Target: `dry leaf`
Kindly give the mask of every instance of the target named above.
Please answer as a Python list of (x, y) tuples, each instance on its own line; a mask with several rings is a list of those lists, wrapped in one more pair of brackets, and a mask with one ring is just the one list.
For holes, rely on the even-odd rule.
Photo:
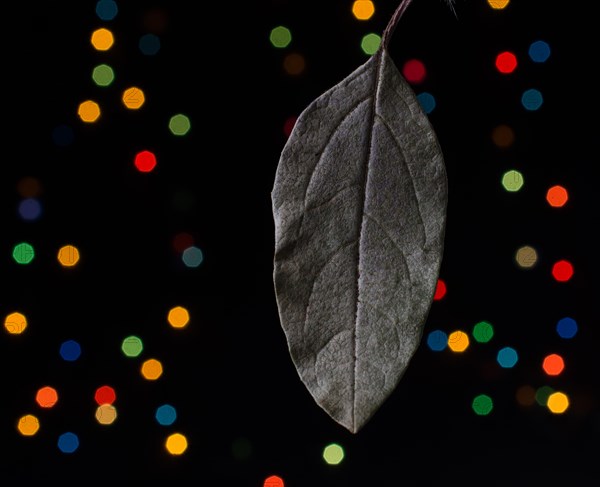
[(314, 100), (299, 117), (281, 155), (272, 192), (275, 233), (274, 281), (279, 315), (293, 361), (300, 377), (317, 403), (337, 422), (354, 433), (361, 429), (396, 387), (419, 343), (432, 300), (442, 259), (447, 200), (447, 183), (443, 157), (435, 134), (412, 89), (401, 75), (387, 52), (387, 42), (399, 18), (410, 1), (404, 0), (388, 25), (380, 50), (349, 76)]

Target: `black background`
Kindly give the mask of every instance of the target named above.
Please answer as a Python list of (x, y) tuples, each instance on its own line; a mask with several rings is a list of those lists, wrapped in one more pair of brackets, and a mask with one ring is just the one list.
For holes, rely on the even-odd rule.
[[(119, 15), (109, 22), (98, 19), (93, 1), (30, 2), (5, 9), (2, 52), (3, 116), (1, 169), (0, 314), (21, 310), (30, 322), (24, 335), (0, 334), (1, 397), (0, 410), (0, 485), (52, 480), (64, 484), (261, 486), (269, 475), (279, 475), (288, 487), (376, 485), (598, 485), (599, 416), (596, 297), (595, 188), (597, 160), (592, 16), (583, 3), (560, 6), (539, 0), (512, 3), (503, 11), (493, 11), (484, 0), (457, 1), (454, 14), (441, 0), (415, 0), (401, 20), (389, 48), (398, 66), (411, 57), (424, 60), (429, 77), (414, 90), (433, 93), (438, 104), (430, 117), (444, 153), (450, 186), (445, 251), (440, 277), (448, 284), (448, 295), (433, 305), (424, 331), (469, 329), (481, 319), (493, 323), (496, 333), (489, 345), (473, 345), (463, 354), (430, 351), (423, 342), (394, 393), (359, 434), (348, 433), (315, 404), (295, 372), (279, 322), (272, 282), (274, 235), (270, 196), (279, 155), (286, 139), (283, 123), (365, 61), (359, 40), (368, 32), (382, 33), (398, 2), (376, 2), (376, 15), (366, 23), (353, 19), (350, 1), (311, 2), (266, 0), (250, 2), (118, 2)], [(520, 406), (514, 396), (521, 385), (549, 386), (568, 393), (572, 404), (564, 415), (552, 415), (545, 406)], [(42, 217), (33, 222), (20, 219), (18, 184), (26, 176), (41, 183)], [(107, 383), (116, 389), (118, 419), (112, 426), (101, 426), (94, 420), (96, 388)], [(174, 235), (188, 231), (206, 256), (200, 268), (187, 269), (171, 245)], [(107, 52), (94, 51), (89, 41), (92, 30), (105, 25), (115, 33), (116, 45)], [(76, 268), (65, 270), (55, 261), (57, 249), (68, 243), (78, 246), (83, 257)], [(138, 112), (124, 109), (119, 94), (132, 84), (145, 90), (146, 103)], [(77, 104), (91, 97), (104, 110), (97, 124), (83, 124), (77, 117)], [(551, 351), (565, 356), (566, 372), (552, 379), (543, 373), (540, 360)], [(165, 315), (175, 304), (187, 307), (193, 319), (184, 331), (169, 328)], [(526, 243), (538, 249), (539, 263), (529, 271), (514, 264), (514, 251)], [(157, 154), (158, 166), (151, 174), (140, 174), (133, 166), (134, 153), (147, 148)], [(90, 78), (92, 68), (103, 61), (114, 67), (114, 85), (99, 89)], [(161, 359), (166, 371), (157, 382), (144, 381), (138, 370), (142, 359)], [(163, 449), (166, 436), (175, 431), (185, 434), (190, 444), (183, 456), (173, 457)], [(508, 168), (521, 170), (526, 184), (519, 193), (504, 192), (499, 179)], [(558, 210), (545, 203), (545, 191), (556, 183), (570, 190), (569, 204)], [(515, 53), (520, 64), (512, 75), (501, 75), (494, 67), (495, 56), (506, 49)], [(187, 137), (173, 137), (166, 126), (174, 113), (187, 113), (193, 126)], [(515, 129), (515, 144), (503, 150), (492, 143), (491, 130), (502, 123)], [(18, 418), (30, 412), (40, 418), (41, 428), (34, 437), (21, 437), (15, 428)], [(271, 29), (281, 24), (290, 28), (294, 39), (287, 49), (275, 49), (267, 40)], [(132, 333), (144, 340), (144, 355), (134, 360), (122, 356), (120, 342)], [(43, 411), (34, 402), (36, 390), (50, 384), (59, 391), (59, 404)], [(16, 265), (11, 255), (14, 244), (28, 240), (37, 252), (31, 265)], [(514, 369), (500, 369), (494, 356), (505, 344), (518, 349), (520, 361)], [(552, 263), (564, 257), (573, 263), (576, 275), (566, 284), (551, 277)], [(571, 340), (560, 339), (553, 328), (563, 315), (577, 319), (580, 332)], [(547, 63), (535, 64), (527, 56), (528, 45), (541, 38), (553, 50)], [(160, 426), (153, 417), (157, 405), (167, 402), (176, 407), (179, 417), (171, 427)], [(281, 66), (288, 52), (301, 52), (307, 62), (304, 73), (291, 77)], [(545, 100), (539, 111), (529, 113), (519, 104), (522, 91), (539, 88)], [(57, 350), (65, 339), (79, 340), (83, 353), (76, 363), (63, 362)], [(341, 465), (329, 467), (321, 457), (324, 446), (335, 441), (344, 447), (346, 456)], [(67, 430), (79, 434), (80, 448), (69, 456), (57, 450), (56, 437)], [(475, 416), (470, 401), (481, 392), (494, 397), (494, 409), (488, 417)], [(161, 38), (161, 50), (154, 56), (143, 56), (136, 42), (149, 31)], [(53, 143), (52, 132), (60, 124), (73, 128), (74, 142), (65, 148)]]

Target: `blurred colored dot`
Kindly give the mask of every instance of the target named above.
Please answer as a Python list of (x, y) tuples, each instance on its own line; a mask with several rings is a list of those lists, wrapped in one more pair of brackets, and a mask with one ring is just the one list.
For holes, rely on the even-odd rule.
[(556, 354), (550, 354), (544, 358), (542, 366), (545, 373), (551, 376), (556, 376), (561, 374), (564, 369), (565, 364), (563, 359), (560, 355)]
[(108, 21), (113, 20), (116, 16), (118, 12), (118, 8), (117, 3), (113, 0), (99, 0), (96, 5), (96, 13), (99, 18), (104, 21)]
[(94, 399), (98, 405), (108, 404), (112, 404), (116, 399), (116, 394), (115, 389), (107, 385), (99, 387), (96, 391), (94, 395)]
[(38, 179), (33, 177), (22, 177), (17, 184), (17, 190), (20, 195), (25, 198), (31, 197), (35, 197), (39, 195), (41, 191), (41, 185)]
[(528, 269), (534, 267), (537, 262), (538, 257), (537, 252), (533, 247), (525, 245), (519, 248), (516, 253), (515, 258), (516, 263), (522, 268)]
[(150, 172), (156, 167), (157, 161), (155, 154), (148, 150), (144, 150), (137, 153), (134, 160), (134, 164), (137, 169), (141, 172)]
[(515, 366), (518, 361), (518, 355), (515, 349), (511, 347), (505, 347), (498, 351), (497, 357), (497, 361), (500, 366), (504, 368), (511, 368)]
[(18, 212), (21, 217), (25, 220), (30, 220), (30, 221), (38, 219), (40, 217), (42, 209), (41, 205), (37, 199), (33, 198), (28, 198), (21, 201), (18, 207)]
[(100, 116), (100, 109), (99, 105), (95, 102), (91, 100), (87, 100), (80, 104), (77, 112), (81, 120), (88, 123), (92, 123), (96, 121)]
[(535, 393), (535, 399), (537, 403), (541, 406), (546, 406), (549, 396), (555, 391), (549, 386), (543, 386), (539, 388), (538, 388)]
[(505, 8), (510, 2), (510, 0), (488, 0), (488, 4), (494, 9), (500, 10)]
[(278, 476), (274, 475), (270, 476), (270, 477), (266, 478), (263, 484), (263, 487), (284, 487), (284, 482), (282, 478)]
[(8, 333), (13, 334), (21, 334), (28, 326), (26, 317), (22, 313), (14, 312), (7, 315), (4, 321), (4, 326)]
[(33, 246), (25, 242), (23, 242), (16, 245), (13, 249), (12, 255), (14, 260), (19, 264), (29, 264), (33, 259), (35, 255)]
[(191, 246), (186, 248), (182, 254), (182, 260), (187, 267), (193, 268), (197, 267), (202, 263), (203, 259), (203, 253), (200, 248), (195, 246)]
[(326, 463), (330, 465), (338, 465), (343, 460), (344, 456), (344, 449), (339, 445), (334, 443), (325, 447), (323, 453), (323, 457)]
[(60, 349), (60, 354), (63, 359), (67, 361), (76, 361), (80, 357), (81, 353), (81, 348), (79, 343), (73, 340), (67, 340), (61, 344)]
[(446, 294), (447, 290), (446, 282), (441, 279), (438, 279), (435, 290), (433, 299), (437, 301), (437, 300), (441, 300)]
[(233, 440), (231, 447), (233, 457), (238, 460), (247, 460), (252, 454), (252, 444), (247, 438), (239, 437)]
[(51, 408), (57, 403), (58, 399), (58, 394), (54, 387), (46, 386), (41, 388), (37, 391), (35, 399), (39, 406), (43, 408)]
[(565, 205), (568, 199), (568, 194), (567, 190), (563, 187), (559, 185), (555, 185), (548, 189), (546, 196), (547, 202), (553, 207), (561, 207)]
[(484, 416), (489, 414), (493, 408), (493, 401), (488, 395), (482, 394), (475, 397), (472, 402), (472, 408), (474, 412), (478, 415)]
[(91, 42), (94, 48), (100, 51), (105, 51), (111, 48), (114, 42), (114, 38), (112, 32), (105, 28), (99, 28), (93, 32), (91, 38)]
[(182, 328), (186, 326), (189, 322), (190, 317), (188, 310), (180, 306), (176, 306), (169, 311), (167, 319), (170, 325), (175, 328)]
[(528, 89), (523, 93), (521, 98), (521, 102), (524, 108), (530, 111), (534, 111), (539, 109), (543, 103), (543, 97), (540, 91), (536, 89)]
[(104, 425), (108, 425), (113, 424), (117, 417), (117, 410), (113, 405), (109, 404), (103, 404), (98, 406), (96, 410), (95, 417), (98, 423)]
[(78, 449), (79, 445), (79, 439), (77, 435), (71, 432), (67, 432), (60, 435), (58, 439), (57, 445), (60, 450), (64, 453), (73, 453)]
[(371, 0), (355, 0), (352, 7), (352, 12), (356, 19), (361, 20), (366, 20), (370, 19), (373, 15), (375, 11), (375, 6)]
[(362, 38), (360, 46), (364, 53), (368, 55), (372, 55), (376, 53), (380, 47), (381, 41), (381, 37), (377, 34), (373, 33), (369, 33)]
[(178, 136), (182, 136), (188, 133), (191, 127), (190, 120), (186, 115), (180, 114), (176, 114), (170, 118), (169, 123), (169, 129), (173, 134)]
[(480, 343), (486, 343), (490, 341), (494, 335), (494, 331), (493, 327), (489, 322), (485, 321), (481, 321), (474, 325), (473, 330), (473, 336), (476, 341)]
[(446, 333), (441, 330), (435, 330), (430, 332), (427, 338), (427, 344), (429, 348), (433, 351), (443, 351), (447, 347), (448, 341), (448, 337)]
[(123, 91), (122, 97), (122, 101), (125, 106), (129, 109), (135, 110), (140, 108), (145, 102), (145, 97), (144, 93), (140, 88), (136, 87), (131, 87)]
[(113, 68), (106, 64), (100, 64), (93, 69), (92, 74), (92, 78), (96, 85), (103, 87), (109, 86), (113, 82), (115, 78)]
[(122, 341), (121, 348), (124, 354), (128, 357), (136, 357), (140, 355), (143, 350), (143, 345), (142, 341), (139, 337), (131, 335), (127, 337)]
[(549, 44), (541, 40), (537, 40), (539, 41), (532, 42), (529, 47), (528, 53), (533, 62), (541, 63), (545, 62), (550, 57), (551, 52)]
[(565, 260), (559, 260), (553, 265), (552, 270), (552, 274), (556, 281), (562, 282), (566, 282), (570, 280), (574, 273), (574, 269), (572, 265), (569, 261)]
[(304, 56), (298, 53), (291, 53), (286, 55), (283, 62), (283, 68), (287, 74), (294, 75), (299, 75), (305, 70), (306, 64)]
[(501, 53), (496, 56), (495, 64), (498, 71), (505, 74), (512, 73), (516, 69), (517, 65), (517, 58), (512, 52), (506, 51)]
[(568, 339), (573, 338), (576, 334), (578, 330), (578, 326), (575, 320), (569, 317), (561, 318), (557, 323), (556, 328), (557, 333), (561, 338)]
[(402, 73), (406, 80), (410, 83), (420, 83), (425, 80), (426, 74), (426, 70), (424, 64), (420, 60), (412, 59), (405, 62), (403, 66)]
[(40, 426), (39, 419), (35, 416), (31, 414), (28, 414), (23, 416), (18, 420), (17, 424), (17, 428), (20, 433), (24, 436), (32, 436), (36, 434)]
[(424, 92), (417, 95), (417, 99), (419, 102), (424, 112), (427, 114), (431, 113), (435, 109), (436, 105), (435, 99), (433, 95), (427, 92)]
[(467, 334), (462, 331), (458, 330), (451, 333), (448, 337), (448, 347), (454, 352), (464, 352), (468, 348), (469, 344), (469, 338)]
[(535, 395), (536, 392), (534, 388), (528, 385), (525, 385), (518, 388), (516, 392), (516, 399), (519, 405), (524, 406), (532, 406), (536, 402)]
[(569, 406), (569, 399), (567, 395), (561, 392), (555, 392), (550, 394), (547, 400), (546, 404), (549, 410), (553, 413), (557, 414), (561, 414), (565, 412)]
[(502, 179), (502, 184), (506, 191), (512, 192), (516, 192), (520, 190), (524, 183), (524, 179), (522, 173), (516, 170), (509, 170), (503, 174)]
[(74, 140), (74, 133), (71, 127), (63, 124), (55, 127), (52, 132), (52, 139), (55, 145), (62, 147), (68, 146), (72, 144)]
[(510, 126), (502, 124), (495, 127), (492, 132), (492, 140), (495, 145), (501, 148), (508, 148), (513, 144), (515, 139), (515, 135), (514, 130)]
[(289, 137), (294, 127), (297, 120), (297, 116), (291, 116), (286, 119), (283, 126), (283, 131), (286, 137)]
[(290, 30), (286, 27), (282, 26), (277, 26), (271, 30), (269, 38), (272, 45), (277, 48), (284, 48), (288, 46), (291, 42), (292, 38)]
[(144, 362), (141, 367), (141, 372), (143, 377), (148, 380), (157, 380), (161, 376), (163, 372), (163, 368), (161, 362), (155, 359), (149, 359)]
[(173, 237), (172, 245), (174, 250), (179, 253), (183, 252), (187, 248), (194, 244), (194, 237), (190, 234), (186, 232), (180, 232)]
[(78, 248), (72, 245), (65, 245), (59, 249), (57, 258), (60, 264), (65, 267), (70, 267), (75, 266), (78, 262), (80, 258), (80, 254)]
[(165, 446), (168, 452), (173, 455), (180, 455), (184, 453), (188, 446), (187, 440), (185, 436), (179, 433), (176, 433), (169, 435), (166, 441)]
[(168, 426), (172, 425), (175, 421), (177, 417), (176, 411), (174, 407), (168, 404), (164, 404), (157, 408), (155, 415), (156, 420), (159, 424), (164, 426)]
[(161, 44), (160, 39), (156, 34), (149, 33), (140, 37), (139, 41), (138, 46), (141, 52), (145, 55), (155, 55), (160, 50)]

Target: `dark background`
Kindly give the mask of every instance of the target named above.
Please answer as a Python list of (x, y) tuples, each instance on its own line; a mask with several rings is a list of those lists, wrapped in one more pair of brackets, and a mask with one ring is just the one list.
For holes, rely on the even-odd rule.
[[(595, 244), (596, 142), (593, 24), (586, 2), (561, 6), (538, 0), (511, 3), (504, 11), (493, 11), (485, 1), (458, 0), (453, 13), (441, 0), (415, 0), (401, 20), (389, 48), (399, 67), (409, 58), (420, 58), (429, 75), (415, 90), (433, 93), (438, 104), (430, 117), (444, 153), (450, 186), (445, 251), (440, 277), (449, 285), (446, 297), (433, 303), (422, 344), (394, 393), (358, 435), (347, 432), (317, 406), (295, 372), (279, 322), (272, 282), (274, 237), (270, 193), (279, 156), (286, 139), (284, 122), (368, 59), (358, 46), (364, 33), (382, 33), (398, 2), (376, 2), (376, 15), (368, 22), (358, 22), (351, 14), (352, 1), (120, 2), (115, 20), (101, 21), (91, 1), (28, 2), (5, 8), (2, 37), (3, 122), (1, 167), (0, 314), (23, 311), (30, 325), (23, 335), (0, 334), (0, 486), (50, 480), (63, 484), (262, 486), (268, 475), (279, 475), (288, 487), (376, 485), (507, 485), (584, 486), (600, 484), (597, 462), (600, 436)], [(472, 344), (465, 353), (433, 352), (424, 344), (427, 332), (469, 330), (481, 319), (493, 323), (496, 332), (490, 344)], [(545, 406), (521, 406), (514, 395), (520, 386), (551, 387), (568, 393), (572, 404), (564, 415), (553, 415)], [(18, 184), (26, 176), (39, 180), (42, 217), (26, 222), (18, 215)], [(96, 388), (107, 383), (116, 389), (116, 423), (103, 427), (94, 420)], [(188, 232), (206, 256), (200, 268), (186, 268), (171, 242), (179, 232)], [(96, 52), (88, 41), (92, 31), (102, 26), (112, 29), (117, 42), (109, 52)], [(96, 124), (83, 124), (77, 117), (77, 105), (88, 97), (99, 102), (104, 113)], [(57, 249), (68, 243), (78, 246), (83, 257), (76, 268), (65, 270), (56, 263)], [(125, 110), (120, 93), (132, 84), (144, 89), (147, 103), (138, 111)], [(515, 249), (528, 243), (538, 249), (539, 261), (533, 269), (523, 270), (514, 263)], [(134, 153), (145, 148), (156, 153), (159, 165), (151, 174), (140, 174), (133, 166)], [(555, 183), (567, 187), (571, 197), (565, 208), (553, 209), (545, 202), (545, 191)], [(90, 71), (102, 61), (112, 66), (117, 77), (110, 88), (95, 87)], [(173, 330), (166, 322), (167, 311), (178, 304), (189, 309), (192, 322), (183, 330)], [(540, 360), (552, 351), (565, 357), (566, 371), (554, 378), (544, 375)], [(157, 382), (145, 381), (138, 372), (142, 359), (161, 359), (166, 371)], [(190, 447), (180, 458), (169, 455), (163, 445), (168, 433), (185, 433)], [(495, 56), (506, 49), (515, 53), (520, 64), (512, 75), (501, 75), (494, 67)], [(504, 192), (499, 179), (507, 169), (520, 169), (526, 184), (519, 193)], [(193, 126), (187, 137), (173, 137), (166, 125), (174, 113), (187, 113)], [(40, 417), (41, 428), (34, 437), (22, 437), (15, 428), (17, 419), (28, 412)], [(503, 150), (492, 143), (491, 130), (502, 123), (515, 129), (515, 144)], [(43, 411), (34, 402), (36, 390), (50, 384), (59, 391), (59, 404)], [(140, 335), (146, 348), (138, 359), (125, 358), (119, 348), (124, 336)], [(543, 92), (544, 104), (537, 112), (526, 112), (519, 102), (522, 91), (533, 87)], [(25, 266), (14, 263), (11, 248), (20, 241), (29, 241), (37, 252), (33, 262)], [(552, 57), (538, 66), (527, 57), (528, 45), (539, 39), (549, 42)], [(281, 67), (285, 54), (298, 51), (307, 60), (304, 73), (292, 77)], [(288, 49), (274, 49), (268, 39), (272, 27), (286, 25), (294, 37)], [(560, 339), (553, 328), (563, 315), (576, 318), (580, 332), (571, 340)], [(565, 258), (573, 263), (576, 275), (566, 284), (551, 277), (552, 262)], [(82, 346), (82, 357), (72, 364), (62, 360), (57, 350), (65, 339), (76, 339)], [(70, 456), (57, 450), (57, 437), (67, 430), (78, 434), (81, 447)], [(477, 417), (470, 408), (473, 397), (484, 392), (495, 399), (491, 415)], [(494, 359), (498, 350), (508, 344), (520, 353), (514, 369), (501, 369)], [(329, 466), (322, 459), (323, 448), (334, 441), (344, 447), (346, 457), (339, 466)], [(168, 401), (179, 416), (173, 426), (160, 426), (153, 417), (156, 407)], [(137, 42), (149, 31), (159, 36), (162, 48), (154, 57), (141, 54)], [(53, 129), (62, 124), (73, 129), (73, 143), (63, 148), (52, 140)]]

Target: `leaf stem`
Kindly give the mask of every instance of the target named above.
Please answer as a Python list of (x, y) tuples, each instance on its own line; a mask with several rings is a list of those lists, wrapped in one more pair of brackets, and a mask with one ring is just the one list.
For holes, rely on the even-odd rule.
[(411, 4), (412, 0), (402, 0), (402, 1), (392, 16), (390, 20), (383, 33), (382, 40), (381, 44), (383, 49), (387, 49), (390, 39), (400, 19), (404, 12), (408, 7)]

